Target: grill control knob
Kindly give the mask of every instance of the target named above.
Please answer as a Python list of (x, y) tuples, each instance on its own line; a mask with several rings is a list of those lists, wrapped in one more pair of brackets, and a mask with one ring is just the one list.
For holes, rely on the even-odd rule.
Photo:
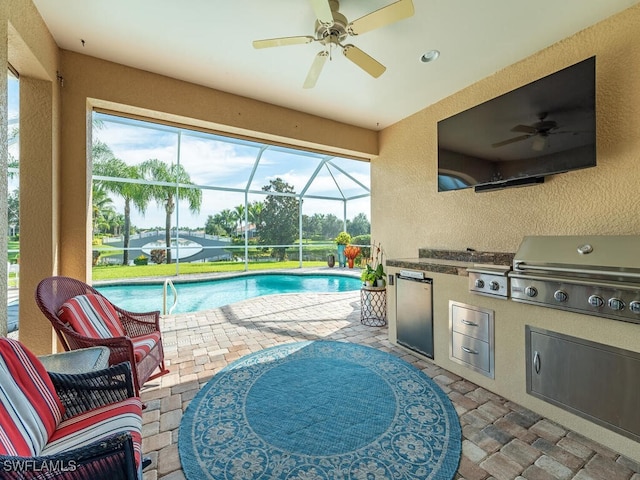
[(617, 310), (615, 311), (623, 310), (625, 307), (625, 303), (620, 299), (616, 298), (612, 298), (608, 300), (608, 306), (613, 310)]
[(485, 284), (483, 280), (481, 279), (476, 279), (474, 284), (476, 288), (484, 288)]
[(499, 290), (500, 286), (498, 282), (494, 280), (490, 282), (489, 286), (490, 290), (495, 291)]
[(604, 304), (604, 299), (601, 297), (597, 295), (591, 295), (588, 299), (588, 303), (593, 307), (601, 308)]
[(567, 293), (565, 291), (561, 290), (557, 290), (554, 294), (554, 299), (559, 302), (563, 302), (567, 301), (568, 297)]
[(640, 314), (640, 301), (633, 301), (629, 303), (629, 308), (633, 313)]
[(537, 289), (536, 288), (532, 286), (529, 286), (525, 288), (525, 294), (529, 297), (536, 297), (538, 293)]

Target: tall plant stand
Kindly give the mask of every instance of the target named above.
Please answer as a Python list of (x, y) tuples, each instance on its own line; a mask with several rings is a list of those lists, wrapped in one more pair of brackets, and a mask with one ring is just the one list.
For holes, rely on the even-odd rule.
[(369, 326), (383, 326), (387, 324), (386, 315), (386, 287), (363, 286), (361, 289), (361, 324)]

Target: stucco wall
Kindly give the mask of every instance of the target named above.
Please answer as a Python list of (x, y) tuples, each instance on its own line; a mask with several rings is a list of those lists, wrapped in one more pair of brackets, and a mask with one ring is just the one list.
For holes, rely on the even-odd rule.
[[(639, 5), (575, 35), (456, 94), (382, 131), (380, 156), (372, 161), (372, 216), (373, 238), (382, 242), (388, 258), (416, 258), (420, 247), (464, 250), (468, 247), (483, 251), (516, 252), (524, 235), (640, 234), (640, 92)], [(474, 189), (437, 193), (437, 122), (452, 115), (584, 59), (596, 54), (597, 167), (549, 177), (543, 185), (474, 194)], [(525, 324), (633, 351), (640, 352), (640, 325), (489, 298), (468, 293), (468, 277), (440, 274), (427, 274), (433, 281), (435, 363), (633, 458), (640, 458), (640, 444), (528, 395), (525, 382)], [(449, 360), (449, 299), (495, 311), (495, 381)], [(390, 287), (388, 309), (390, 339), (395, 340), (395, 291)], [(637, 382), (627, 387), (638, 388)]]
[[(640, 180), (640, 52), (637, 33), (640, 28), (640, 4), (629, 9), (497, 73), (382, 131), (380, 156), (372, 161), (372, 217), (373, 237), (383, 242), (388, 258), (415, 257), (420, 247), (463, 249), (469, 247), (479, 250), (515, 252), (523, 236), (541, 234), (640, 234), (640, 196), (637, 191)], [(596, 54), (597, 152), (597, 167), (548, 177), (544, 185), (475, 194), (473, 189), (437, 193), (437, 125), (438, 121)]]
[[(34, 290), (39, 280), (56, 272), (58, 237), (57, 204), (58, 178), (58, 135), (60, 95), (56, 75), (58, 68), (58, 48), (34, 5), (30, 1), (18, 0), (10, 0), (1, 3), (0, 20), (3, 25), (0, 31), (0, 65), (6, 73), (9, 63), (20, 73), (20, 189), (21, 195), (20, 210), (21, 249), (20, 282), (20, 337), (35, 353), (49, 353), (56, 347), (51, 327), (34, 302)], [(2, 127), (0, 131), (0, 144), (6, 145), (6, 74), (4, 74)], [(4, 202), (2, 211), (6, 212), (6, 195), (0, 195), (0, 202)]]

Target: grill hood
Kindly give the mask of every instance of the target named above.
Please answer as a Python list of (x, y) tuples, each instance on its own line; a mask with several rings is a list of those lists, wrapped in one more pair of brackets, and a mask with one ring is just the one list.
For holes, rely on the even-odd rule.
[(513, 270), (517, 272), (544, 273), (553, 273), (557, 275), (586, 276), (602, 278), (623, 277), (630, 279), (640, 279), (640, 235), (616, 236), (594, 235), (592, 236), (528, 236), (524, 238), (517, 252), (514, 257)]

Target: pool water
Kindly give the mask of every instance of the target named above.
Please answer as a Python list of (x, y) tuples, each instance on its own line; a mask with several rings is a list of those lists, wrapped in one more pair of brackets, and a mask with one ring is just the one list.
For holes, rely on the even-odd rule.
[[(342, 292), (360, 289), (362, 283), (359, 278), (334, 275), (257, 274), (253, 275), (186, 283), (174, 283), (178, 296), (178, 302), (172, 313), (187, 313), (211, 309), (258, 296), (286, 293), (327, 292)], [(151, 284), (149, 285), (115, 285), (94, 287), (120, 308), (132, 311), (144, 312), (158, 310), (162, 311), (163, 284)], [(173, 304), (173, 293), (169, 286), (168, 291), (167, 309)]]

